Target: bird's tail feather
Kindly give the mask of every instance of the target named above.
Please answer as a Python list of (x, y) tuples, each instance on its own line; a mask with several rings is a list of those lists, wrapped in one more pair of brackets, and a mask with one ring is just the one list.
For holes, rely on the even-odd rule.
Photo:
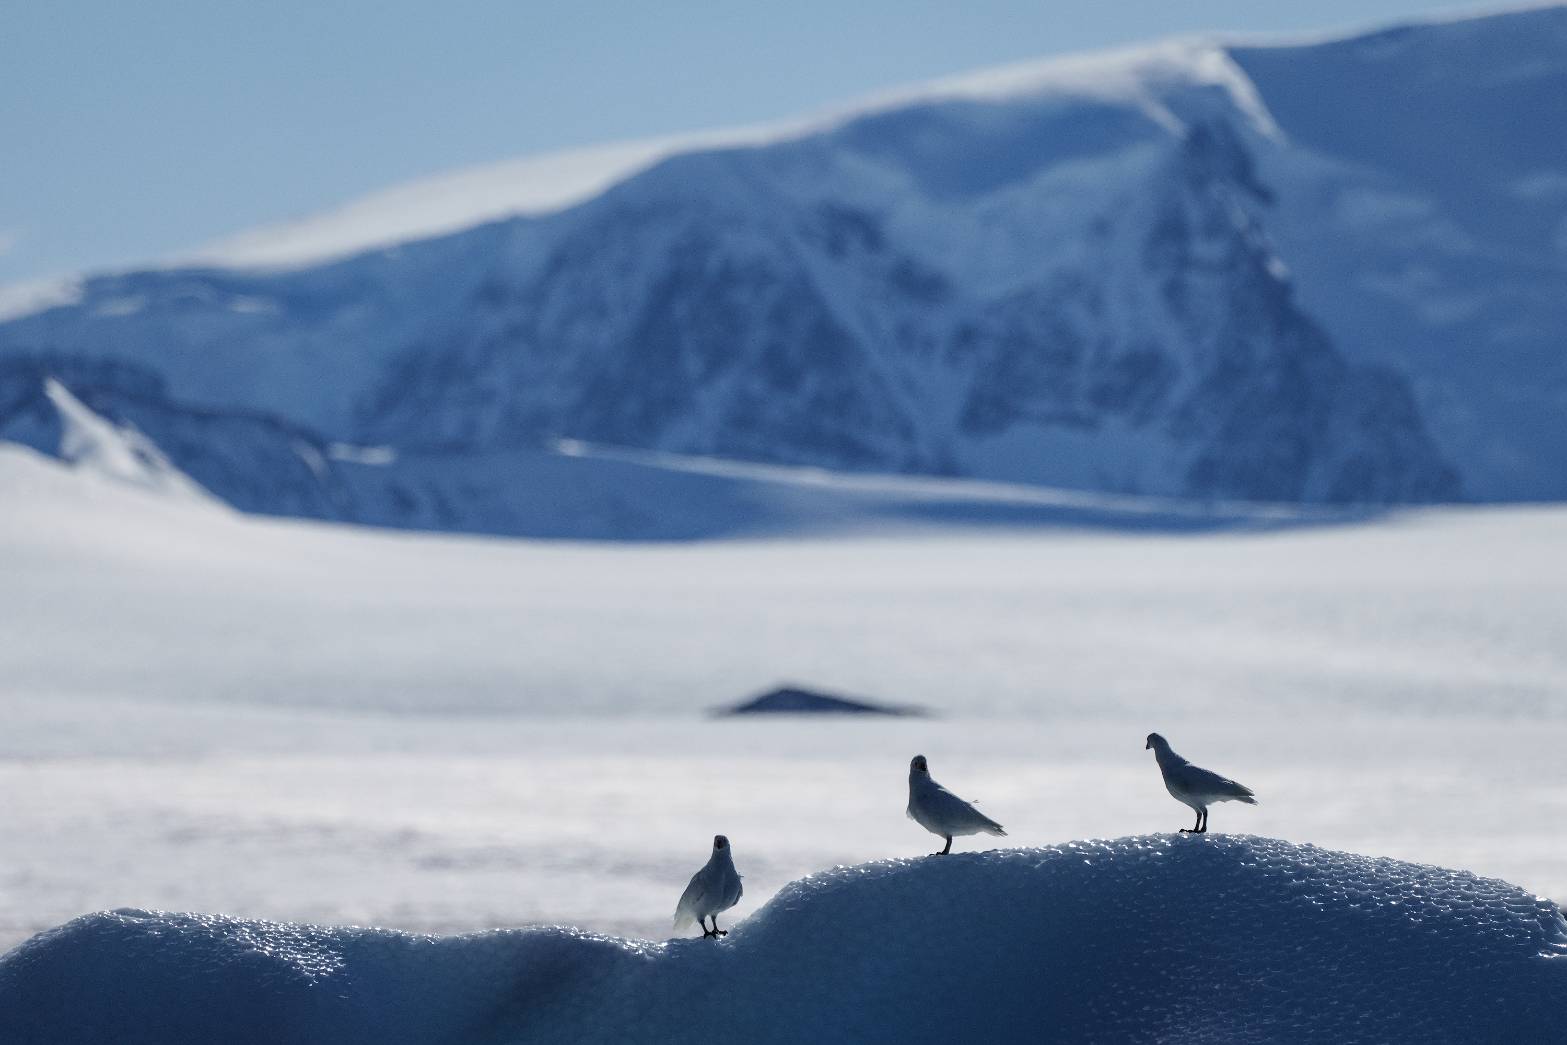
[(1226, 779), (1222, 781), (1220, 790), (1227, 799), (1249, 804), (1257, 804), (1254, 791), (1250, 788), (1235, 781)]
[(682, 909), (676, 912), (674, 917), (673, 926), (676, 931), (680, 931), (685, 929), (694, 924), (695, 920), (693, 916), (687, 911)]

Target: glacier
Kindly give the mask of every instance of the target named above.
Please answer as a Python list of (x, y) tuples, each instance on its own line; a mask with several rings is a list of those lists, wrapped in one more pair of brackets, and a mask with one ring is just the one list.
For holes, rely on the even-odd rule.
[(1567, 923), (1555, 905), (1496, 879), (1260, 837), (1154, 835), (835, 867), (791, 883), (723, 940), (636, 941), (553, 927), (447, 937), (127, 909), (91, 914), (39, 935), (0, 958), (0, 1036), (9, 1041), (100, 1042), (352, 1043), (706, 1041), (717, 1035), (747, 1042), (1021, 1040), (1128, 1042), (1448, 1042), (1560, 1040), (1567, 993)]

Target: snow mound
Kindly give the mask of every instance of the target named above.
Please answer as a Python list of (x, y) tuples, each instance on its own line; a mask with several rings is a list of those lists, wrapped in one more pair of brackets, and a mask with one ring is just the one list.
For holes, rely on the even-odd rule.
[(722, 941), (633, 942), (549, 927), (437, 939), (372, 929), (301, 926), (132, 911), (93, 914), (41, 935), (0, 959), (0, 1040), (58, 1042), (445, 1042), (734, 1040), (738, 1041), (1003, 1040), (1212, 1042), (1560, 1040), (1567, 985), (1567, 927), (1555, 906), (1505, 883), (1458, 872), (1247, 836), (1150, 836), (841, 867), (794, 882)]

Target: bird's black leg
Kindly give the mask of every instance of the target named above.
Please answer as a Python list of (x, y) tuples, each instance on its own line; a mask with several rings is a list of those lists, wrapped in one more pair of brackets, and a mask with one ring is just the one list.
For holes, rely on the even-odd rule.
[(1187, 829), (1188, 828), (1179, 829), (1179, 833), (1201, 833), (1203, 829), (1203, 815), (1201, 811), (1198, 811), (1196, 823), (1193, 828)]
[(1200, 815), (1197, 833), (1207, 833), (1207, 824), (1208, 810), (1203, 808)]
[(713, 930), (715, 937), (727, 936), (727, 931), (718, 929), (717, 919), (716, 914), (712, 916), (713, 920)]
[[(703, 929), (703, 938), (710, 938), (715, 936), (715, 932), (709, 929), (706, 922), (706, 918), (705, 916), (699, 920), (699, 923)], [(716, 927), (716, 916), (714, 920)]]
[(952, 836), (945, 836), (945, 847), (939, 852), (933, 855), (947, 855), (950, 851), (952, 840)]

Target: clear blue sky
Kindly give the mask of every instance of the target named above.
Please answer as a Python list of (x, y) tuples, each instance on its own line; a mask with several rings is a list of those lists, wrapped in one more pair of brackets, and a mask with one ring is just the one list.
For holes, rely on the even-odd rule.
[(241, 230), (311, 212), (389, 184), (441, 170), (562, 147), (683, 130), (742, 124), (795, 115), (881, 88), (1015, 60), (1198, 31), (1295, 31), (1353, 27), (1472, 6), (1407, 0), (1187, 0), (1028, 2), (1021, 0), (791, 0), (773, 3), (633, 0), (450, 0), (446, 2), (281, 0), (16, 0), (0, 22), (0, 283), (155, 258)]

